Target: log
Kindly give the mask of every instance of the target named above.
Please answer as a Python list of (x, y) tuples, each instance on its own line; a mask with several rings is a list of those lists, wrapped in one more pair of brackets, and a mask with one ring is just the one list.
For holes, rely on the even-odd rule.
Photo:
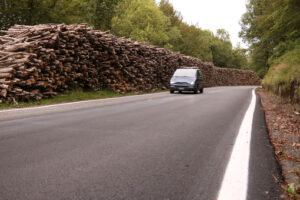
[(7, 79), (0, 79), (0, 83), (3, 84), (9, 84), (11, 82), (6, 80)]
[(0, 92), (0, 96), (5, 98), (7, 95), (7, 89), (1, 89)]
[(0, 84), (0, 88), (3, 89), (8, 89), (9, 87), (9, 85), (4, 84)]
[(15, 44), (15, 45), (4, 48), (4, 51), (9, 52), (14, 52), (18, 51), (23, 50), (27, 47), (30, 46), (30, 43), (25, 42), (27, 43)]
[(0, 73), (9, 73), (13, 72), (14, 69), (12, 67), (8, 67), (6, 68), (0, 68)]
[(8, 73), (0, 73), (0, 78), (11, 78), (12, 76), (12, 74)]
[(27, 61), (28, 57), (24, 57), (26, 58), (18, 59), (14, 59), (13, 61), (7, 60), (9, 61), (0, 61), (0, 68), (4, 68), (5, 67), (14, 65), (19, 64), (25, 63)]

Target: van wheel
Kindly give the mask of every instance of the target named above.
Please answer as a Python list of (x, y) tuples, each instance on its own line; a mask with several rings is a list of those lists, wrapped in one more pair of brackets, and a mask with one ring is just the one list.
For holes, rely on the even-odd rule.
[(203, 93), (204, 88), (203, 87), (200, 91), (200, 93)]
[(174, 90), (170, 90), (170, 93), (173, 94), (174, 92)]
[(194, 94), (198, 94), (199, 90), (197, 87), (194, 91)]

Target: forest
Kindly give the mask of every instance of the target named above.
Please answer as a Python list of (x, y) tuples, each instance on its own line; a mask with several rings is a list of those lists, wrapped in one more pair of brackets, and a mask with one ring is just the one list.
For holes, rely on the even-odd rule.
[(0, 29), (7, 29), (15, 24), (23, 24), (30, 25), (50, 23), (59, 23), (72, 24), (85, 23), (97, 29), (104, 31), (108, 31), (120, 37), (128, 37), (138, 41), (145, 41), (157, 46), (180, 52), (186, 55), (192, 56), (208, 62), (212, 62), (217, 66), (221, 67), (247, 69), (248, 65), (246, 50), (239, 47), (233, 48), (228, 32), (223, 29), (219, 29), (216, 34), (208, 30), (204, 30), (196, 25), (192, 25), (185, 23), (183, 18), (179, 12), (175, 10), (172, 4), (167, 0), (161, 0), (158, 4), (153, 0), (22, 0), (18, 1), (12, 0), (3, 0), (0, 4)]
[[(239, 35), (250, 44), (249, 50), (249, 68), (255, 70), (262, 78), (264, 76), (263, 85), (268, 89), (283, 97), (289, 97), (292, 101), (300, 99), (300, 0), (250, 0), (247, 5), (247, 11), (242, 17), (241, 22), (242, 30)], [(299, 104), (300, 102), (294, 102)]]

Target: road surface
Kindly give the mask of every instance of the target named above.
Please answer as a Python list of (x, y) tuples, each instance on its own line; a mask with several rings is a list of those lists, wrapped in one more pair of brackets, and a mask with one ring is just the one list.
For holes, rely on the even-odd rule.
[[(231, 153), (243, 118), (251, 100), (252, 87), (220, 87), (205, 89), (204, 94), (176, 94), (162, 93), (92, 101), (16, 110), (0, 111), (0, 200), (44, 200), (48, 199), (117, 200), (212, 200), (217, 198)], [(276, 183), (276, 179), (280, 180), (280, 174), (269, 139), (258, 95), (254, 115), (250, 151), (249, 173), (247, 187), (247, 199), (252, 200), (278, 199), (281, 192), (280, 185)]]

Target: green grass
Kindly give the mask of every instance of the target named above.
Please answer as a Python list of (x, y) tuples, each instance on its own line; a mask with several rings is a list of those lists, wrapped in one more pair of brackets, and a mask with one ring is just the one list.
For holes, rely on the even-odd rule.
[(0, 110), (14, 108), (19, 108), (35, 106), (45, 105), (61, 103), (72, 102), (85, 100), (100, 99), (117, 97), (135, 95), (151, 93), (164, 92), (164, 90), (159, 90), (152, 92), (142, 92), (136, 93), (138, 92), (132, 93), (134, 92), (122, 94), (116, 93), (110, 90), (103, 90), (98, 92), (90, 91), (89, 92), (85, 91), (76, 90), (66, 94), (60, 94), (54, 98), (44, 99), (38, 101), (18, 102), (17, 101), (18, 105), (17, 105), (13, 103), (4, 103), (0, 104)]
[(300, 49), (295, 49), (293, 50), (288, 52), (281, 57), (274, 61), (273, 62), (271, 67), (264, 79), (263, 82), (264, 85), (276, 85), (284, 83), (288, 83), (287, 84), (293, 80), (300, 80)]
[(290, 195), (294, 196), (298, 193), (296, 193), (296, 188), (294, 183), (292, 183), (287, 186), (289, 187), (284, 187), (282, 188), (290, 194)]
[[(271, 67), (268, 72), (266, 76), (264, 78), (262, 83), (263, 83), (264, 88), (277, 94), (278, 95), (282, 95), (282, 97), (287, 98), (286, 94), (287, 95), (290, 94), (291, 90), (291, 85), (293, 81), (296, 82), (300, 83), (300, 48), (296, 48), (296, 49), (289, 51), (279, 58), (273, 61)], [(300, 97), (300, 88), (296, 88), (294, 92), (295, 92), (294, 98)], [(281, 94), (277, 93), (279, 92), (279, 87), (281, 92)]]

